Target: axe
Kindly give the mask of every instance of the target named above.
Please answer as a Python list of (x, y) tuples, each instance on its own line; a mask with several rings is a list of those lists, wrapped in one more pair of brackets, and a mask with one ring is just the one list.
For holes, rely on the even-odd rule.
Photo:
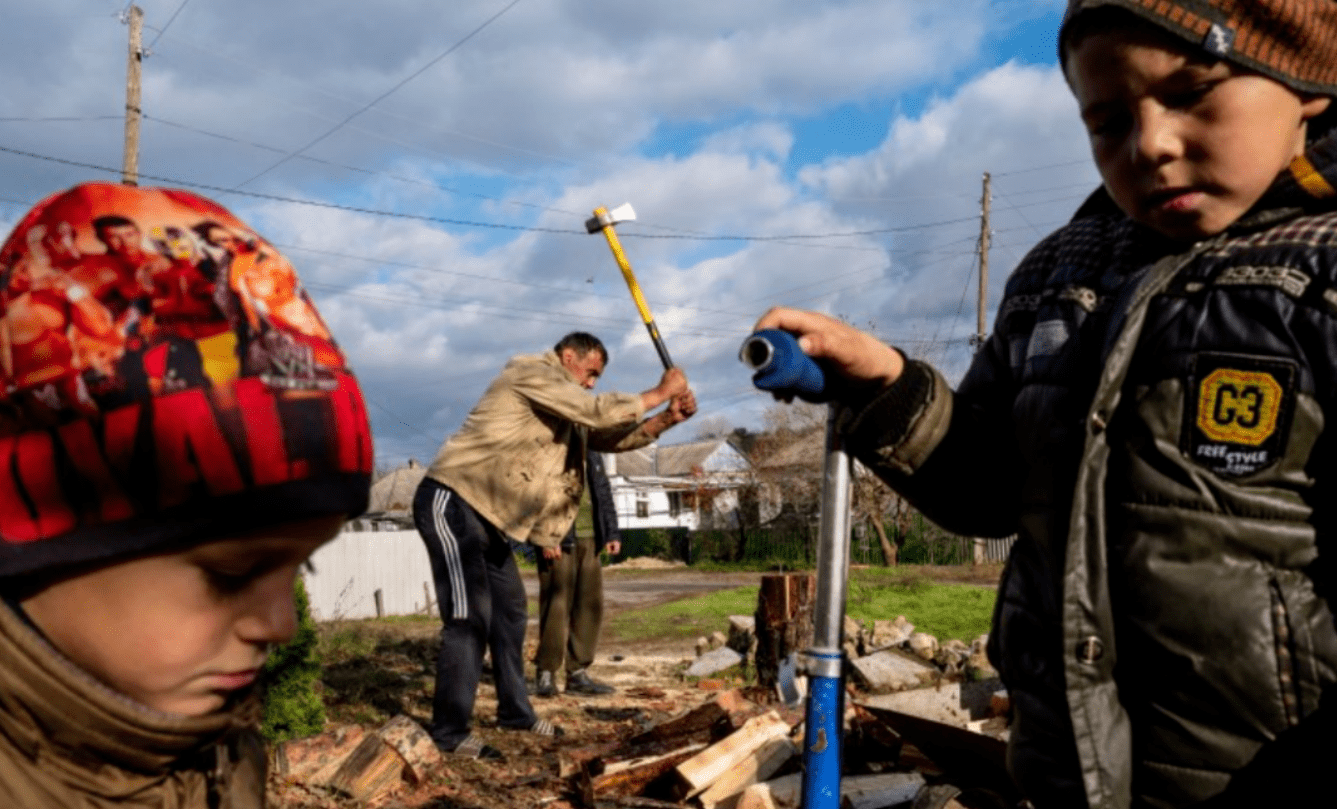
[(594, 210), (594, 216), (586, 221), (587, 231), (591, 234), (602, 231), (627, 284), (631, 294), (658, 354), (666, 370), (674, 366), (628, 261), (616, 235), (613, 225), (618, 222), (635, 220), (635, 213), (629, 202), (610, 210), (600, 206)]

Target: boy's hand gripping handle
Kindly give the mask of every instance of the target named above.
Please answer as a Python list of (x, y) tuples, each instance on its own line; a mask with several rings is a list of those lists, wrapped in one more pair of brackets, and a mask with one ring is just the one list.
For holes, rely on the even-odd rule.
[(807, 401), (821, 402), (826, 400), (826, 376), (817, 362), (803, 352), (794, 336), (788, 332), (777, 329), (765, 329), (752, 334), (742, 344), (739, 355), (741, 361), (754, 371), (753, 382), (757, 388), (781, 395), (795, 395)]

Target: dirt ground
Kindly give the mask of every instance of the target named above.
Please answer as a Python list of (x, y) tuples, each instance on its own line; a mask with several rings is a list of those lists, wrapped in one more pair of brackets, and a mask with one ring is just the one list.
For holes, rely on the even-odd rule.
[[(532, 700), (538, 714), (566, 731), (561, 739), (548, 739), (496, 727), (496, 693), (486, 672), (475, 706), (475, 728), (485, 741), (506, 753), (505, 762), (463, 760), (450, 757), (420, 785), (399, 787), (389, 795), (368, 804), (349, 801), (276, 775), (271, 778), (270, 806), (279, 809), (331, 809), (356, 806), (387, 807), (393, 809), (514, 809), (520, 807), (571, 808), (575, 798), (559, 775), (559, 751), (626, 739), (649, 726), (710, 700), (718, 689), (745, 685), (741, 679), (689, 681), (682, 674), (694, 658), (693, 640), (620, 642), (604, 638), (590, 674), (618, 689), (615, 694), (601, 697), (565, 696)], [(371, 637), (364, 642), (371, 650), (325, 665), (321, 683), (329, 722), (321, 745), (347, 732), (371, 731), (395, 715), (404, 714), (425, 725), (430, 719), (439, 623), (422, 620), (402, 622), (347, 622), (358, 626), (322, 627), (322, 631), (354, 631)], [(681, 568), (650, 570), (609, 570), (605, 577), (606, 616), (716, 590), (757, 583), (760, 573), (708, 573)], [(526, 640), (525, 659), (532, 660), (537, 642), (537, 624), (532, 623)], [(532, 596), (537, 596), (537, 578), (531, 572), (523, 576)]]

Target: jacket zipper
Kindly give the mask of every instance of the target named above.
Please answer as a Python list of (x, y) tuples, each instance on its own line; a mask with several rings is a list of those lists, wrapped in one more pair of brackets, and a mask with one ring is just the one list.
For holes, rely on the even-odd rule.
[(1270, 582), (1272, 601), (1273, 632), (1278, 671), (1278, 685), (1286, 723), (1288, 727), (1297, 725), (1300, 719), (1299, 712), (1300, 698), (1288, 612), (1279, 583), (1274, 579)]

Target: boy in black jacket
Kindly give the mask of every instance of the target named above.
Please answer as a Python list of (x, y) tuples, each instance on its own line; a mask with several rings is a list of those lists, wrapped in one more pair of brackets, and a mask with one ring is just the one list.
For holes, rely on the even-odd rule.
[(943, 527), (976, 537), (1019, 534), (1000, 588), (989, 652), (1014, 698), (1008, 764), (1020, 788), (1037, 807), (1262, 806), (1283, 794), (1318, 794), (1337, 725), (1331, 717), (1337, 688), (1337, 633), (1329, 600), (1336, 576), (1337, 476), (1329, 422), (1337, 413), (1337, 143), (1327, 119), (1337, 83), (1337, 4), (1324, 1), (1072, 0), (1060, 36), (1061, 54), (1104, 184), (1069, 224), (1041, 242), (1011, 276), (991, 334), (954, 392), (937, 371), (829, 317), (786, 309), (771, 310), (756, 325), (797, 333), (802, 349), (847, 379), (839, 420), (850, 450)]

